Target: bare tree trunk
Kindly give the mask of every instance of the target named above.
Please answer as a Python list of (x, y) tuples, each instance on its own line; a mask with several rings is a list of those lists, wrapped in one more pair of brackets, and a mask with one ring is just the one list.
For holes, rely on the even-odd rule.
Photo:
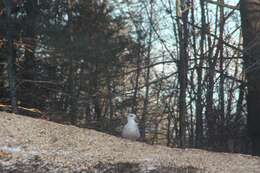
[[(38, 73), (36, 72), (37, 66), (36, 60), (35, 57), (35, 51), (37, 46), (36, 44), (32, 44), (30, 49), (26, 48), (24, 53), (24, 57), (25, 71), (22, 75), (22, 79), (30, 79), (34, 81), (38, 79)], [(30, 11), (26, 12), (28, 13), (27, 20), (25, 21), (29, 21), (26, 25), (30, 24), (30, 26), (28, 26), (24, 29), (23, 33), (24, 37), (28, 38), (32, 38), (32, 40), (36, 39), (36, 28), (39, 9), (38, 8), (34, 1), (28, 1), (27, 4), (28, 8), (30, 8)], [(23, 86), (26, 90), (18, 90), (18, 95), (20, 95), (19, 101), (24, 105), (22, 106), (27, 106), (29, 105), (34, 107), (36, 106), (40, 106), (36, 100), (38, 100), (38, 95), (34, 92), (41, 88), (39, 86), (32, 83), (24, 83)], [(24, 97), (20, 96), (27, 92), (31, 92), (30, 98), (29, 96)], [(19, 82), (19, 77), (18, 80)]]
[(196, 68), (197, 70), (197, 82), (198, 82), (197, 86), (196, 105), (196, 147), (202, 147), (203, 135), (203, 119), (202, 114), (203, 110), (202, 101), (202, 68), (204, 61), (205, 57), (204, 56), (204, 46), (206, 38), (206, 28), (205, 9), (205, 5), (203, 0), (200, 0), (201, 16), (202, 27), (201, 29), (200, 48), (200, 57), (198, 67)]
[(113, 123), (112, 121), (113, 121), (114, 112), (113, 97), (113, 82), (111, 76), (108, 76), (107, 81), (108, 97), (109, 114), (109, 117), (110, 129)]
[(139, 81), (141, 70), (141, 59), (142, 61), (141, 56), (141, 43), (140, 36), (138, 36), (138, 42), (139, 44), (137, 50), (138, 48), (138, 55), (136, 64), (136, 68), (137, 68), (135, 81), (134, 92), (133, 99), (132, 112), (136, 114), (137, 112), (137, 99), (139, 87)]
[(178, 77), (180, 86), (179, 101), (179, 106), (180, 132), (179, 137), (180, 135), (180, 147), (184, 148), (185, 147), (186, 139), (186, 118), (187, 114), (186, 101), (186, 95), (188, 80), (187, 76), (188, 70), (188, 54), (187, 50), (188, 46), (188, 32), (189, 34), (188, 27), (188, 13), (189, 11), (185, 8), (186, 6), (185, 2), (181, 2), (182, 15), (181, 16), (181, 23), (178, 19), (178, 28), (180, 44), (180, 55), (178, 65), (178, 70), (179, 74)]
[[(220, 137), (216, 140), (221, 142), (218, 143), (222, 143), (222, 148), (226, 140), (225, 137), (224, 133), (225, 131), (225, 104), (224, 85), (225, 80), (224, 75), (224, 59), (223, 55), (224, 49), (223, 45), (224, 27), (225, 23), (224, 18), (224, 8), (223, 6), (219, 6), (220, 10), (220, 19), (219, 34), (220, 32), (219, 39), (219, 52), (220, 50), (219, 57), (220, 60), (219, 65), (220, 72), (219, 91), (219, 97), (220, 115), (220, 127), (218, 133), (218, 137)], [(224, 4), (224, 0), (220, 0), (220, 4)]]
[[(213, 148), (216, 147), (216, 130), (217, 116), (219, 111), (215, 109), (214, 108), (213, 96), (215, 84), (214, 80), (216, 67), (218, 58), (220, 54), (223, 49), (223, 41), (224, 23), (224, 19), (220, 19), (221, 26), (219, 28), (219, 38), (217, 44), (217, 48), (213, 57), (211, 57), (214, 44), (212, 46), (211, 51), (208, 57), (208, 65), (209, 67), (207, 75), (207, 83), (206, 104), (206, 114), (208, 133), (208, 146)], [(217, 32), (217, 25), (215, 25), (215, 32)]]
[[(149, 85), (150, 71), (150, 66), (149, 68), (150, 62), (150, 47), (151, 45), (149, 45), (148, 51), (149, 51), (147, 56), (145, 60), (146, 67), (147, 67), (146, 71), (145, 80), (145, 95), (143, 109), (143, 113), (141, 121), (141, 128), (140, 130), (141, 134), (141, 138), (144, 139), (145, 139), (146, 120), (147, 113), (148, 111), (149, 95), (150, 83)], [(151, 42), (149, 43), (151, 44)]]
[(93, 87), (92, 100), (93, 98), (94, 108), (95, 114), (97, 122), (101, 122), (102, 115), (102, 111), (100, 101), (100, 92), (99, 94), (100, 88), (98, 84), (98, 66), (96, 63), (95, 65), (92, 78), (92, 82), (93, 82), (91, 86)]
[(248, 121), (248, 125), (249, 135), (251, 139), (252, 143), (252, 153), (255, 155), (260, 155), (260, 105), (260, 68), (259, 64), (260, 58), (260, 35), (259, 37), (260, 29), (259, 21), (260, 19), (260, 0), (240, 0), (240, 9), (242, 22), (242, 26), (244, 51), (244, 58), (245, 74), (248, 82), (247, 84), (248, 90), (247, 99)]
[(144, 139), (145, 139), (146, 120), (148, 118), (146, 118), (148, 111), (149, 95), (150, 83), (149, 85), (150, 73), (150, 60), (151, 50), (152, 42), (153, 22), (153, 4), (152, 0), (149, 4), (150, 6), (149, 16), (149, 24), (150, 22), (149, 30), (148, 43), (147, 54), (144, 61), (145, 61), (146, 72), (145, 77), (145, 93), (143, 109), (143, 113), (141, 121), (141, 138)]
[(9, 30), (7, 35), (8, 43), (9, 54), (8, 61), (8, 72), (9, 82), (10, 96), (11, 100), (12, 112), (16, 113), (17, 111), (17, 106), (16, 89), (16, 55), (14, 46), (12, 37), (10, 32)]
[(12, 5), (10, 1), (5, 0), (4, 2), (5, 4), (5, 8), (7, 15), (7, 33), (6, 38), (7, 36), (8, 46), (7, 44), (9, 54), (8, 59), (8, 73), (9, 83), (10, 97), (12, 109), (12, 112), (16, 113), (17, 111), (17, 106), (16, 87), (16, 52), (13, 41), (14, 28), (13, 24), (13, 20), (11, 16)]
[(172, 135), (171, 126), (172, 118), (172, 114), (170, 111), (167, 116), (167, 135), (166, 133), (167, 139), (167, 146), (170, 146), (171, 142)]
[[(68, 82), (69, 98), (69, 103), (68, 101), (69, 107), (69, 114), (71, 123), (74, 124), (77, 122), (77, 118), (76, 105), (77, 100), (75, 95), (76, 91), (75, 82), (75, 76), (74, 72), (75, 70), (73, 64), (73, 54), (69, 52), (69, 77)], [(68, 5), (68, 21), (70, 38), (69, 39), (71, 45), (75, 44), (74, 43), (73, 28), (72, 16), (73, 10), (73, 4), (72, 0), (69, 0), (67, 1)]]

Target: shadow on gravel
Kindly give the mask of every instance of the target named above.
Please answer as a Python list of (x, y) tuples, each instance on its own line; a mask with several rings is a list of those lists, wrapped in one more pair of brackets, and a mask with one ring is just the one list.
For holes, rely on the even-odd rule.
[(8, 163), (8, 161), (3, 164), (0, 161), (0, 173), (206, 173), (206, 171), (191, 167), (154, 167), (151, 165), (150, 169), (149, 166), (145, 168), (141, 166), (137, 163), (124, 163), (110, 164), (106, 164), (100, 163), (93, 168), (91, 169), (86, 169), (76, 165), (72, 166), (62, 165), (58, 165), (48, 164), (44, 163), (39, 156), (35, 156), (33, 157), (25, 160), (21, 160), (14, 163)]

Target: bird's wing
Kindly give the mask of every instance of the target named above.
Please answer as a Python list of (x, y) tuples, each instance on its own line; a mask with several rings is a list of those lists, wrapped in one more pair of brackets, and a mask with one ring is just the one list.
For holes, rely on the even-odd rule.
[(136, 128), (135, 129), (136, 133), (136, 137), (139, 138), (140, 136), (140, 132), (137, 124), (136, 123)]
[(130, 135), (128, 133), (129, 129), (128, 131), (128, 127), (129, 126), (125, 125), (122, 131), (122, 137), (126, 138)]

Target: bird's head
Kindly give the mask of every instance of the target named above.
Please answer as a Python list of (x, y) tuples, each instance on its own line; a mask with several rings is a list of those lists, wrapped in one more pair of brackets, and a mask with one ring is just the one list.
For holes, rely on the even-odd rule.
[(128, 116), (128, 121), (136, 121), (136, 115), (132, 113), (129, 113)]

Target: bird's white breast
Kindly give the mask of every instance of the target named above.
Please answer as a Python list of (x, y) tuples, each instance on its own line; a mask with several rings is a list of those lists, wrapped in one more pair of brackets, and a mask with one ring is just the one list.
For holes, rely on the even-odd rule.
[(122, 133), (122, 137), (133, 140), (137, 140), (140, 136), (139, 127), (138, 129), (137, 123), (133, 122), (135, 121), (131, 121), (127, 123), (124, 127)]

